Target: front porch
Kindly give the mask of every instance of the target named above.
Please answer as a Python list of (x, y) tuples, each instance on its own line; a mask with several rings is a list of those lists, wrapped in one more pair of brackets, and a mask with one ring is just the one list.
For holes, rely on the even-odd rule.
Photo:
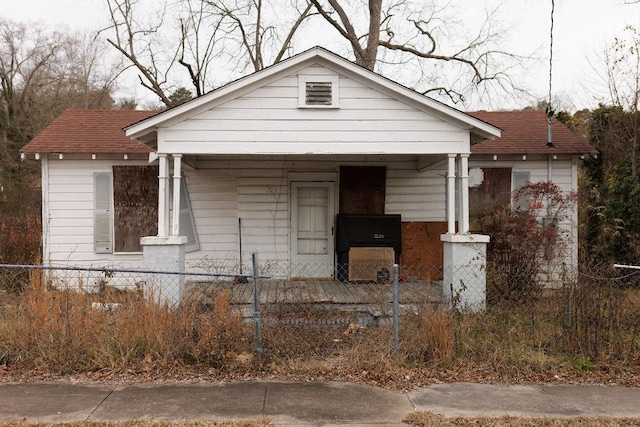
[[(259, 253), (261, 260), (276, 263), (327, 265), (327, 270), (317, 275), (329, 278), (334, 268), (349, 262), (345, 257), (353, 248), (394, 248), (393, 262), (401, 263), (402, 233), (395, 233), (391, 240), (385, 228), (366, 227), (367, 239), (350, 239), (347, 245), (338, 245), (338, 215), (396, 216), (408, 227), (429, 229), (444, 224), (445, 228), (437, 235), (421, 235), (414, 239), (439, 244), (439, 238), (445, 241), (432, 253), (423, 250), (413, 262), (435, 264), (446, 252), (442, 265), (444, 272), (471, 266), (477, 270), (468, 284), (456, 276), (444, 277), (445, 283), (454, 284), (450, 297), (462, 294), (463, 304), (482, 309), (485, 301), (465, 300), (466, 288), (482, 295), (485, 283), (483, 272), (486, 241), (469, 233), (469, 160), (472, 144), (501, 136), (500, 129), (456, 109), (445, 106), (321, 48), (314, 48), (190, 101), (127, 127), (125, 134), (146, 144), (153, 150), (149, 161), (158, 163), (157, 236), (142, 237), (145, 267), (158, 270), (169, 264), (176, 271), (184, 271), (184, 266), (208, 255), (218, 262), (231, 260), (244, 263), (249, 253)], [(323, 104), (311, 103), (311, 78), (325, 87), (330, 95)], [(338, 301), (342, 299), (318, 286), (306, 295), (309, 300)], [(304, 296), (304, 284), (294, 291), (276, 285), (274, 296), (297, 292)], [(342, 294), (359, 305), (358, 290)], [(293, 270), (287, 278), (313, 276)], [(184, 245), (176, 240), (186, 236)]]
[[(285, 280), (261, 279), (259, 283), (259, 299), (265, 317), (276, 317), (284, 312), (322, 311), (338, 323), (376, 323), (389, 320), (392, 314), (393, 290), (393, 283), (369, 283), (343, 282), (335, 280)], [(240, 310), (245, 318), (251, 317), (253, 300), (253, 284), (251, 278), (247, 283), (222, 281), (190, 281), (185, 284), (185, 299), (195, 299), (206, 307), (213, 304), (215, 296), (228, 290), (231, 305)], [(398, 283), (399, 306), (402, 313), (419, 312), (427, 302), (437, 308), (443, 303), (442, 280), (413, 280)]]

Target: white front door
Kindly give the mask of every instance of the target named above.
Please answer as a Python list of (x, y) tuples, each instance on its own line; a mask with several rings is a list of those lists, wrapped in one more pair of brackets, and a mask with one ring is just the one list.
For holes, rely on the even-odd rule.
[(291, 182), (291, 193), (291, 277), (333, 277), (334, 273), (334, 182)]

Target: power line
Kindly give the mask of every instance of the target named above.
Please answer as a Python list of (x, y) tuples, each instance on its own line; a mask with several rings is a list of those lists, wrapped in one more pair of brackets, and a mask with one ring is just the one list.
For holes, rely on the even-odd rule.
[(554, 145), (552, 139), (552, 119), (554, 112), (551, 105), (552, 103), (552, 86), (553, 64), (553, 41), (554, 20), (555, 0), (551, 0), (550, 27), (550, 47), (549, 70), (549, 86), (548, 101), (546, 109), (546, 115), (548, 130), (547, 147), (553, 147)]

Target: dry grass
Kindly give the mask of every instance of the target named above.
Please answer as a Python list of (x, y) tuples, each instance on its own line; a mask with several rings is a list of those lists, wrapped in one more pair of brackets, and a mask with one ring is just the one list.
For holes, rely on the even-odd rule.
[[(141, 293), (104, 289), (101, 295), (46, 289), (41, 273), (31, 273), (31, 290), (22, 294), (18, 302), (0, 307), (0, 369), (7, 365), (17, 370), (47, 372), (58, 375), (73, 374), (131, 373), (175, 378), (206, 375), (212, 379), (266, 376), (287, 379), (347, 380), (406, 390), (441, 381), (508, 382), (512, 383), (570, 381), (597, 382), (614, 381), (620, 384), (638, 385), (640, 378), (638, 325), (639, 291), (625, 290), (629, 303), (614, 305), (616, 323), (606, 324), (605, 312), (600, 309), (603, 334), (598, 336), (599, 359), (570, 346), (578, 341), (569, 339), (572, 330), (564, 325), (565, 310), (559, 298), (542, 299), (526, 305), (492, 307), (484, 313), (461, 313), (433, 309), (428, 303), (418, 313), (400, 317), (400, 350), (394, 354), (391, 325), (385, 324), (362, 327), (350, 319), (353, 313), (325, 309), (313, 304), (288, 305), (263, 311), (265, 352), (260, 361), (252, 357), (253, 324), (245, 320), (229, 301), (229, 292), (217, 293), (206, 307), (187, 301), (178, 308), (171, 308), (144, 297)], [(111, 312), (91, 309), (92, 302), (118, 302), (121, 308)], [(581, 318), (572, 319), (585, 340), (595, 336), (594, 331), (579, 329)], [(619, 338), (612, 335), (613, 326), (618, 327)], [(591, 298), (584, 301), (604, 304)]]
[(519, 417), (506, 416), (497, 418), (487, 417), (445, 417), (445, 416), (428, 412), (415, 412), (404, 418), (403, 422), (415, 427), (448, 426), (480, 426), (509, 427), (541, 427), (545, 426), (566, 427), (575, 426), (596, 427), (629, 426), (640, 426), (640, 419), (632, 418), (589, 418), (585, 417), (575, 418), (553, 418), (547, 417), (541, 418)]
[(455, 350), (454, 346), (455, 342), (454, 330), (453, 326), (454, 320), (452, 313), (448, 310), (442, 309), (433, 309), (430, 304), (425, 304), (423, 309), (418, 318), (414, 319), (414, 323), (415, 331), (404, 331), (403, 341), (409, 357), (413, 357), (417, 356), (419, 360), (426, 362), (437, 363), (445, 362), (452, 359)]
[(4, 363), (17, 364), (55, 371), (65, 374), (106, 369), (117, 371), (129, 369), (169, 368), (178, 363), (202, 364), (217, 368), (230, 368), (235, 362), (235, 355), (250, 350), (250, 329), (238, 312), (231, 307), (228, 293), (217, 295), (211, 311), (201, 312), (198, 305), (187, 303), (176, 309), (143, 297), (137, 292), (111, 292), (106, 299), (111, 303), (116, 303), (120, 306), (113, 311), (93, 309), (91, 303), (104, 300), (104, 295), (85, 294), (72, 291), (46, 289), (41, 274), (33, 273), (31, 279), (31, 288), (23, 294), (19, 304), (12, 307), (5, 307), (0, 329), (0, 355), (4, 355)]

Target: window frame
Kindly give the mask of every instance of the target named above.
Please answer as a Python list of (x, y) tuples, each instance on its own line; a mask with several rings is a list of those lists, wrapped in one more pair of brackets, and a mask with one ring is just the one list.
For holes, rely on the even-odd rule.
[[(111, 254), (115, 255), (138, 254), (143, 253), (143, 247), (138, 251), (116, 251), (115, 236), (116, 238), (115, 205), (114, 167), (143, 167), (147, 165), (137, 165), (123, 166), (113, 165), (110, 172), (94, 172), (93, 177), (94, 207), (93, 205), (94, 219), (93, 224), (94, 254)], [(185, 253), (200, 250), (200, 243), (186, 180), (186, 176), (182, 176), (180, 181), (181, 185), (180, 222), (180, 234), (189, 237), (193, 235), (193, 239), (189, 239), (185, 247)], [(173, 181), (172, 178), (169, 182), (170, 200), (173, 196)], [(190, 228), (190, 233), (185, 233), (186, 227)], [(155, 221), (157, 225), (157, 214)], [(107, 194), (103, 194), (106, 190)]]
[[(523, 170), (512, 170), (512, 189), (511, 206), (513, 210), (525, 211), (529, 209), (529, 200), (524, 200), (522, 199), (517, 202), (513, 200), (513, 193), (518, 189), (525, 185), (531, 183), (531, 171)], [(526, 179), (522, 180), (526, 175)]]
[[(111, 193), (113, 209), (112, 229), (113, 237), (113, 254), (119, 255), (124, 254), (142, 254), (144, 249), (139, 242), (139, 238), (149, 236), (157, 235), (158, 213), (158, 204), (157, 191), (155, 196), (145, 205), (155, 207), (155, 217), (147, 225), (152, 230), (147, 233), (141, 233), (137, 242), (140, 250), (118, 250), (119, 243), (118, 236), (122, 234), (118, 234), (120, 223), (115, 222), (118, 216), (117, 207), (119, 206), (116, 202), (116, 177), (115, 168), (143, 168), (151, 170), (151, 172), (144, 172), (151, 175), (147, 177), (149, 184), (153, 186), (153, 190), (157, 190), (159, 185), (157, 177), (158, 175), (158, 166), (153, 164), (132, 164), (130, 165), (112, 165), (112, 193)], [(146, 206), (142, 204), (138, 206)]]

